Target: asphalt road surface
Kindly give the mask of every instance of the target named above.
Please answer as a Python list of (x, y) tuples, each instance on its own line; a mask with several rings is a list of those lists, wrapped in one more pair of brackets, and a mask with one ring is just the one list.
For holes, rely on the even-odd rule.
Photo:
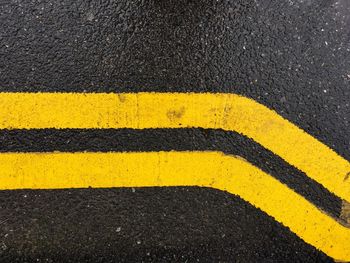
[[(350, 160), (350, 3), (346, 0), (306, 0), (162, 1), (153, 0), (145, 1), (50, 1), (0, 0), (0, 92), (114, 92), (193, 92), (232, 93), (242, 95), (270, 108), (335, 151), (346, 160)], [(148, 188), (100, 188), (48, 190), (0, 190), (0, 262), (333, 262), (332, 258), (306, 242), (272, 217), (238, 196), (210, 188), (196, 187), (152, 187)], [(168, 151), (219, 150), (228, 154), (239, 155), (264, 171), (272, 175), (337, 220), (342, 220), (343, 199), (305, 175), (301, 171), (252, 140), (235, 132), (200, 128), (170, 129), (164, 128), (139, 130), (127, 129), (0, 129), (0, 152), (53, 152)]]

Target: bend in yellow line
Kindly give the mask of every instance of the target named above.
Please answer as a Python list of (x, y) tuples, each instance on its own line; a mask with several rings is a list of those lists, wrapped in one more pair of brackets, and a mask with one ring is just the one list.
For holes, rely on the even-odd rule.
[(273, 111), (251, 99), (233, 94), (187, 93), (130, 93), (118, 94), (108, 93), (0, 93), (0, 129), (67, 128), (131, 128), (135, 129), (154, 128), (169, 128), (198, 127), (236, 131), (256, 141), (302, 171), (340, 197), (350, 202), (350, 180), (348, 175), (350, 171), (350, 163), (332, 150), (299, 128), (283, 118)]
[(176, 186), (195, 186), (210, 187), (226, 191), (240, 196), (245, 200), (269, 214), (304, 240), (337, 260), (350, 261), (350, 230), (323, 213), (305, 199), (271, 176), (241, 159), (216, 152), (152, 152), (148, 153), (0, 153), (0, 168), (1, 174), (0, 189), (46, 189), (100, 187), (119, 187)]

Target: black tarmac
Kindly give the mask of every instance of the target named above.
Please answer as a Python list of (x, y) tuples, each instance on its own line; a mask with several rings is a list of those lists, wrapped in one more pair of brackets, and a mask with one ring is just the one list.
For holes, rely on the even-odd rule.
[[(138, 1), (0, 0), (0, 92), (136, 92), (140, 91), (177, 92), (223, 92), (241, 94), (264, 104), (326, 144), (350, 161), (350, 2), (346, 0), (250, 0), (212, 1), (156, 0)], [(191, 187), (168, 188), (32, 190), (0, 191), (0, 262), (328, 262), (332, 260), (305, 242), (265, 213), (236, 196), (211, 189)], [(335, 218), (339, 218), (342, 201), (316, 182), (307, 178), (303, 173), (249, 139), (236, 133), (198, 129), (169, 130), (161, 129), (138, 131), (124, 130), (27, 130), (0, 131), (0, 152), (91, 151), (217, 150), (238, 155), (271, 174)]]

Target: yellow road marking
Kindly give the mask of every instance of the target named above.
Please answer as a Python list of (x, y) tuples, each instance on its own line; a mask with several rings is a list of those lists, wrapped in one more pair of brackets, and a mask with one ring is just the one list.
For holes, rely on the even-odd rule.
[(183, 93), (142, 93), (110, 94), (102, 93), (98, 94), (68, 93), (0, 93), (0, 129), (30, 128), (132, 128), (136, 129), (151, 128), (168, 128), (197, 127), (219, 129), (235, 131), (246, 135), (281, 157), (289, 163), (303, 171), (309, 176), (342, 198), (350, 202), (350, 180), (348, 175), (350, 171), (350, 163), (329, 148), (268, 108), (250, 99), (235, 94)]
[(334, 258), (340, 260), (350, 260), (350, 230), (323, 213), (310, 203), (274, 178), (240, 158), (225, 155), (218, 152), (152, 152), (148, 153), (0, 153), (0, 168), (1, 174), (0, 189), (18, 189), (22, 188), (39, 189), (102, 187), (136, 187), (159, 186), (194, 186), (211, 187), (236, 194), (273, 217), (307, 242)]

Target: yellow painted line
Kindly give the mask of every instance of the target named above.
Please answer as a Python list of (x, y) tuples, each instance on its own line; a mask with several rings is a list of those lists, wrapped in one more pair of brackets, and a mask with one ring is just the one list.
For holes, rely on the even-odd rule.
[(235, 94), (183, 93), (130, 93), (122, 94), (102, 93), (98, 94), (70, 93), (0, 93), (0, 129), (9, 129), (22, 128), (26, 129), (39, 128), (132, 128), (136, 129), (151, 128), (166, 128), (199, 127), (236, 131), (251, 138), (299, 169), (340, 197), (350, 202), (350, 165), (348, 161), (341, 157), (332, 150), (293, 124), (283, 118), (273, 111), (253, 100)]
[(0, 153), (0, 168), (1, 174), (0, 189), (17, 189), (24, 188), (37, 189), (103, 187), (131, 187), (166, 186), (195, 186), (210, 187), (226, 191), (240, 196), (245, 200), (269, 214), (304, 240), (337, 260), (350, 260), (350, 230), (323, 213), (302, 197), (274, 178), (240, 158), (225, 155), (218, 152), (152, 152), (148, 153)]

